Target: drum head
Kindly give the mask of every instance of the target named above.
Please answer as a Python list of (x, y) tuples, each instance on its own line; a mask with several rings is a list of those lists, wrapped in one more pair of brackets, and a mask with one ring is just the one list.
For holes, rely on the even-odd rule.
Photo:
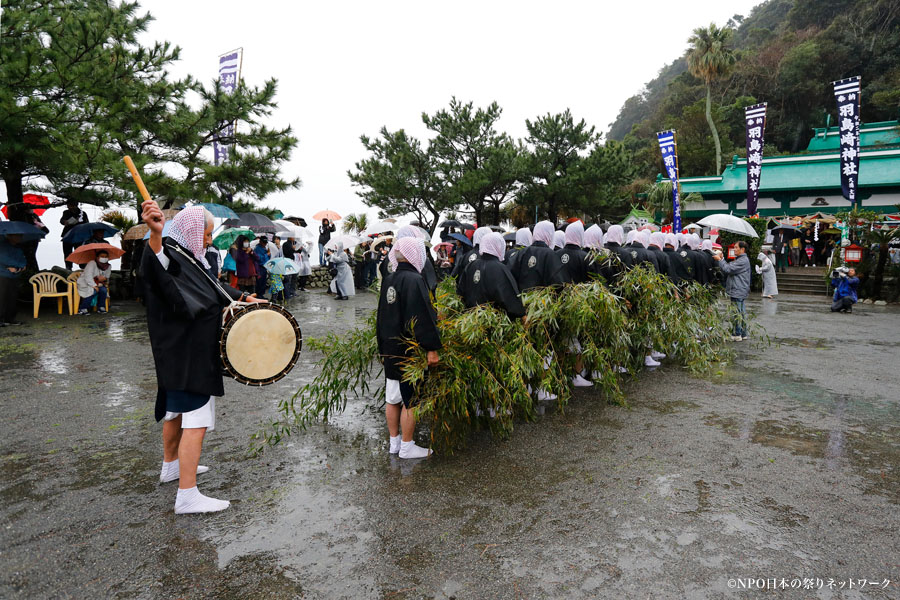
[(254, 304), (235, 313), (234, 317), (226, 325), (222, 332), (221, 349), (224, 367), (230, 376), (241, 382), (250, 385), (265, 385), (280, 380), (292, 369), (299, 355), (302, 343), (302, 338), (299, 327), (291, 314), (278, 305)]

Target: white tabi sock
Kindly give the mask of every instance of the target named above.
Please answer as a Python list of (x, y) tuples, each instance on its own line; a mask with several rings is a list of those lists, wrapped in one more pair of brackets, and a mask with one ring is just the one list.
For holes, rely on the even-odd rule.
[(406, 442), (401, 440), (401, 446), (399, 454), (399, 458), (408, 459), (425, 458), (431, 455), (433, 453), (430, 449), (419, 447), (412, 441)]
[(216, 499), (208, 497), (200, 493), (196, 486), (188, 489), (178, 489), (175, 504), (175, 514), (205, 513), (222, 511), (226, 509), (230, 506), (230, 502)]
[(594, 384), (584, 378), (579, 374), (577, 374), (573, 377), (572, 382), (575, 387), (590, 387)]
[[(178, 480), (180, 476), (179, 473), (180, 466), (179, 459), (169, 462), (163, 461), (160, 476), (160, 482), (164, 483)], [(209, 467), (201, 465), (198, 465), (197, 470), (197, 474), (201, 474), (209, 471)]]
[(389, 436), (389, 454), (397, 454), (400, 452), (401, 442), (401, 436)]

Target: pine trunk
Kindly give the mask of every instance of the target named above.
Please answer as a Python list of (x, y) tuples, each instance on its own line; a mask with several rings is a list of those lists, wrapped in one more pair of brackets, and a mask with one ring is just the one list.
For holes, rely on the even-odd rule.
[(3, 179), (6, 187), (7, 203), (10, 204), (18, 204), (23, 202), (23, 198), (22, 173), (5, 173)]
[(721, 146), (719, 136), (711, 114), (711, 87), (708, 81), (707, 83), (706, 112), (706, 117), (714, 139), (716, 154), (716, 168), (715, 175), (721, 175)]

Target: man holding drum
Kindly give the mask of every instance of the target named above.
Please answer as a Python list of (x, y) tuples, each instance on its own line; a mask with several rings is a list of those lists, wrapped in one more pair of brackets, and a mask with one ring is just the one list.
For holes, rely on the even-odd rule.
[(230, 502), (203, 496), (196, 487), (196, 475), (209, 469), (198, 464), (205, 432), (215, 427), (215, 396), (224, 396), (223, 375), (219, 346), (223, 309), (234, 300), (261, 302), (254, 297), (218, 283), (208, 275), (204, 249), (211, 243), (212, 215), (200, 206), (183, 209), (174, 219), (167, 238), (161, 237), (165, 218), (155, 201), (149, 200), (142, 203), (144, 221), (150, 228), (149, 248), (153, 252), (145, 252), (142, 261), (149, 335), (157, 374), (158, 388), (155, 413), (157, 421), (163, 420), (164, 457), (160, 482), (180, 481), (175, 503), (175, 514), (214, 512), (228, 508)]

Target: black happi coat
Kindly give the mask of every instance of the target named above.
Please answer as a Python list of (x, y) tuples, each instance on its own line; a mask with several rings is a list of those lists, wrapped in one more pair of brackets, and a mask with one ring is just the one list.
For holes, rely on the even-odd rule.
[(703, 284), (707, 285), (713, 285), (721, 281), (717, 272), (717, 262), (710, 250), (702, 250), (698, 252), (704, 264), (704, 272), (706, 280)]
[(650, 245), (647, 249), (656, 260), (657, 270), (659, 274), (669, 276), (670, 268), (668, 255), (662, 250), (656, 246)]
[(414, 338), (425, 351), (437, 350), (441, 348), (440, 336), (437, 326), (437, 314), (431, 302), (424, 279), (410, 263), (400, 262), (396, 271), (382, 281), (381, 289), (377, 313), (376, 330), (378, 349), (383, 361), (385, 376), (390, 379), (402, 380), (402, 362), (413, 353), (404, 339)]
[(689, 249), (685, 248), (686, 251), (692, 263), (692, 273), (695, 281), (703, 285), (708, 284), (708, 274), (706, 270), (706, 262), (702, 251)]
[(458, 253), (453, 269), (451, 272), (451, 276), (455, 277), (459, 276), (470, 263), (473, 262), (479, 258), (479, 246), (475, 245), (474, 247), (467, 251), (462, 256)]
[(631, 254), (627, 249), (615, 242), (611, 242), (604, 245), (608, 251), (616, 256), (618, 260), (610, 261), (610, 275), (607, 280), (614, 280), (626, 270), (630, 270), (635, 265), (635, 261)]
[(463, 299), (467, 308), (485, 304), (490, 304), (505, 311), (510, 318), (519, 318), (525, 315), (525, 309), (520, 298), (518, 286), (508, 267), (501, 262), (496, 256), (485, 254), (469, 265), (457, 280), (457, 292)]
[(659, 272), (658, 262), (655, 255), (653, 254), (639, 242), (633, 242), (627, 245), (623, 248), (631, 255), (633, 267), (642, 264), (648, 264), (657, 272)]
[(230, 303), (229, 298), (239, 299), (242, 292), (214, 282), (191, 253), (169, 238), (163, 238), (163, 251), (170, 261), (167, 271), (149, 248), (143, 253), (141, 269), (143, 280), (149, 336), (156, 369), (158, 389), (155, 410), (156, 421), (161, 420), (165, 414), (167, 391), (197, 394), (199, 405), (178, 407), (184, 412), (199, 408), (212, 396), (224, 396), (223, 373), (219, 346), (222, 323), (222, 309)]
[(515, 257), (525, 246), (514, 246), (506, 250), (503, 262), (509, 267), (511, 268), (512, 262), (514, 261)]
[[(430, 253), (426, 251), (426, 258), (421, 275), (425, 281), (427, 289), (431, 292), (435, 292), (438, 283), (436, 271)], [(378, 267), (383, 281), (392, 273), (389, 259), (385, 258)]]
[(567, 244), (562, 248), (554, 250), (559, 257), (562, 269), (569, 281), (573, 283), (583, 283), (587, 281), (589, 277), (590, 267), (590, 260), (586, 251), (574, 244)]
[(559, 286), (569, 282), (568, 275), (564, 272), (558, 255), (543, 242), (536, 241), (530, 246), (525, 248), (516, 255), (511, 271), (521, 291), (526, 291), (536, 287), (544, 287), (550, 285)]
[(693, 261), (688, 255), (686, 249), (679, 249), (667, 248), (663, 251), (669, 259), (669, 276), (676, 285), (685, 286), (694, 280), (693, 271)]

